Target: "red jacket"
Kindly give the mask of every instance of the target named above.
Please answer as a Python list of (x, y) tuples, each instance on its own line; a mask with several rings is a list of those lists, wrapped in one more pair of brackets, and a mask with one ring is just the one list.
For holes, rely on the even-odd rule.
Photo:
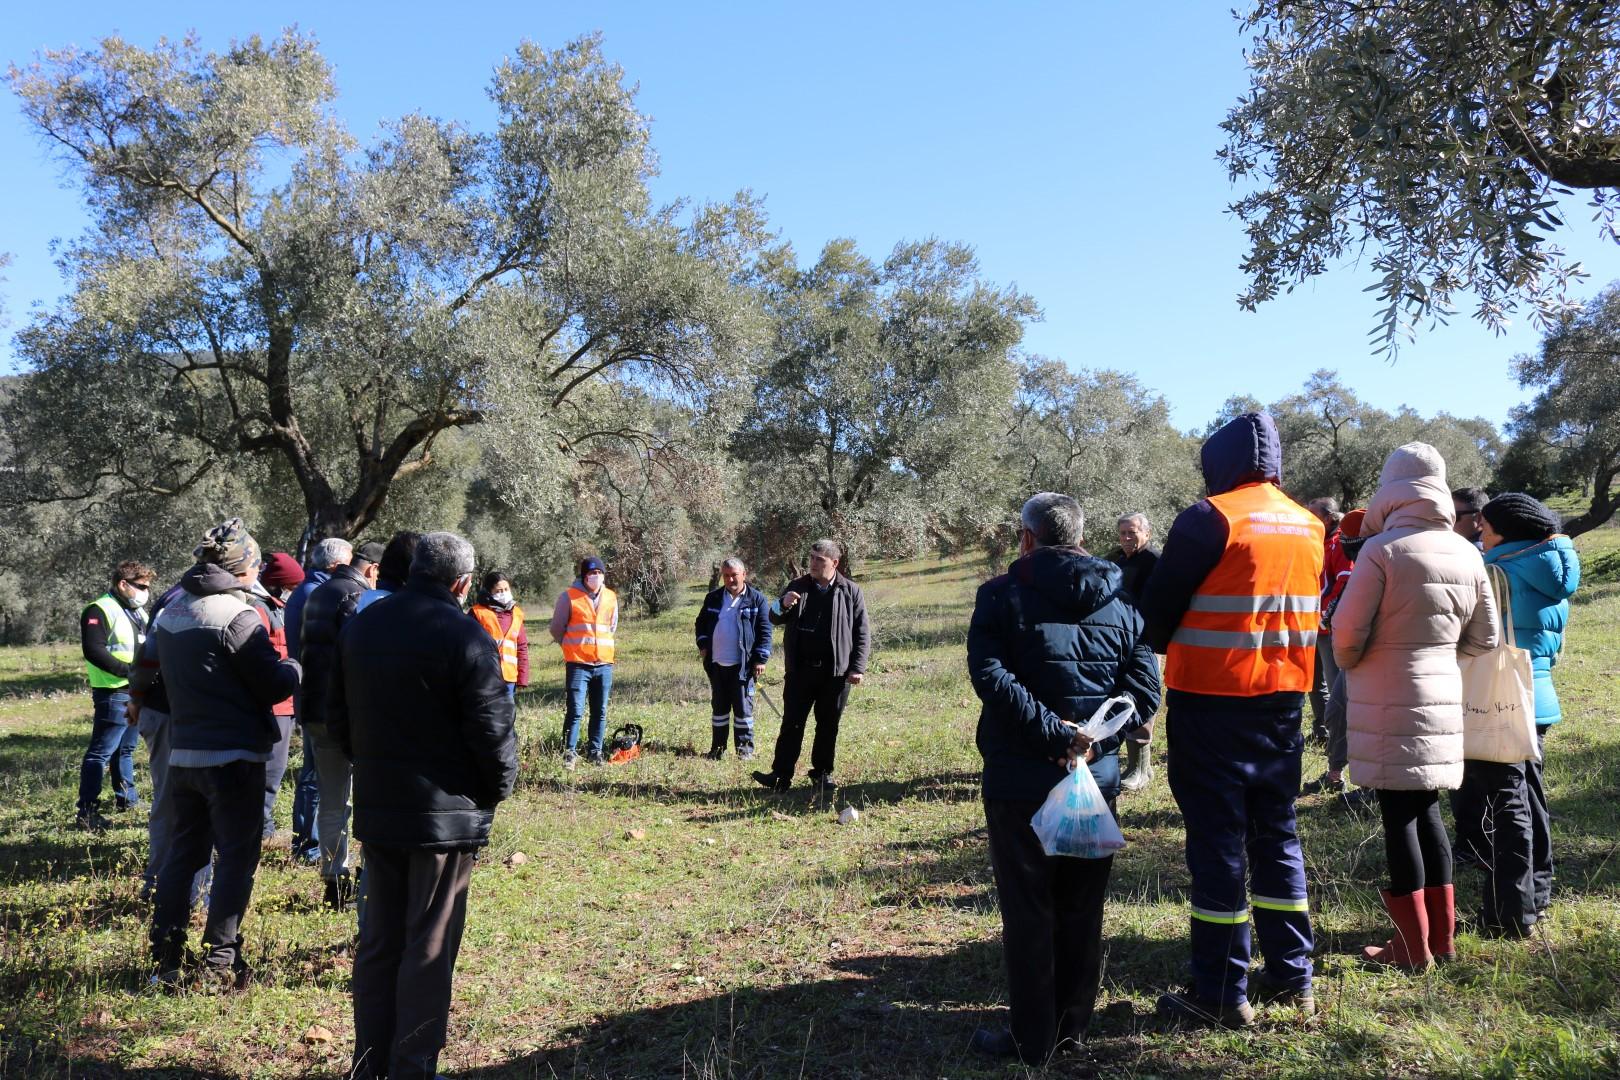
[[(1324, 562), (1322, 576), (1322, 598), (1321, 607), (1325, 620), (1330, 616), (1348, 580), (1354, 564), (1344, 551), (1342, 533), (1337, 528), (1324, 541)], [(1331, 627), (1329, 622), (1324, 621), (1321, 633), (1331, 633)]]
[[(266, 630), (272, 644), (281, 659), (286, 660), (289, 654), (286, 637), (282, 602), (272, 597), (268, 598), (252, 592), (249, 597), (249, 604), (258, 615)], [(295, 716), (295, 698), (290, 696), (272, 706), (272, 714), (278, 717)]]

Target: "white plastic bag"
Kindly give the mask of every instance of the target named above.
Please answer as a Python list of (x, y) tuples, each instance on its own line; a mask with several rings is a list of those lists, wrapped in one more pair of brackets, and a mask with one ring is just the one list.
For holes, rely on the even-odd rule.
[[(1124, 847), (1124, 838), (1088, 767), (1081, 761), (1051, 791), (1041, 808), (1030, 823), (1046, 854), (1086, 858), (1103, 858)], [(1135, 713), (1134, 701), (1122, 694), (1104, 702), (1080, 730), (1095, 742), (1116, 733)], [(1123, 703), (1124, 709), (1116, 715), (1110, 715), (1111, 710)]]
[(1512, 764), (1527, 761), (1539, 761), (1541, 756), (1535, 729), (1535, 709), (1533, 667), (1529, 652), (1516, 646), (1510, 589), (1506, 576), (1497, 566), (1487, 567), (1500, 618), (1498, 647), (1479, 656), (1458, 656), (1463, 685), (1464, 727), (1464, 759)]

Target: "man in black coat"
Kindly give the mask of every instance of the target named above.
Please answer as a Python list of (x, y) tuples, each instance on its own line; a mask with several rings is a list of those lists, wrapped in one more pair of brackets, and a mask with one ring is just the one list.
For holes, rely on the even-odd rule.
[(1082, 550), (1083, 513), (1073, 497), (1050, 492), (1034, 495), (1023, 507), (1019, 560), (979, 589), (968, 635), (968, 673), (982, 704), (976, 741), (984, 761), (983, 786), (991, 860), (1002, 914), (1011, 1030), (979, 1029), (971, 1043), (980, 1052), (1039, 1064), (1062, 1042), (1082, 1039), (1100, 986), (1102, 912), (1112, 860), (1046, 855), (1030, 823), (1051, 790), (1083, 758), (1111, 809), (1119, 787), (1118, 734), (1094, 744), (1078, 731), (1104, 701), (1120, 693), (1132, 697), (1138, 723), (1152, 716), (1162, 697), (1158, 664), (1144, 639), (1141, 614), (1120, 596), (1120, 570)]
[(366, 552), (373, 544), (353, 550), (351, 562), (331, 564), (328, 579), (311, 592), (300, 614), (299, 657), (305, 671), (300, 705), (305, 736), (312, 744), (318, 783), (316, 833), (319, 839), (325, 905), (340, 911), (354, 898), (354, 885), (350, 870), (349, 822), (352, 779), (349, 761), (328, 726), (327, 704), (340, 631), (357, 610), (361, 595), (376, 582), (378, 551)]
[(721, 564), (722, 587), (712, 590), (705, 598), (695, 622), (695, 642), (711, 685), (712, 739), (708, 757), (712, 760), (722, 760), (734, 715), (736, 749), (739, 759), (748, 760), (754, 756), (753, 700), (755, 679), (762, 674), (772, 650), (772, 628), (764, 595), (749, 583), (747, 567), (740, 558), (732, 557)]
[(496, 805), (511, 795), (518, 770), (514, 715), (494, 642), (461, 608), (473, 583), (474, 549), (463, 539), (446, 531), (424, 535), (417, 545), (406, 584), (385, 603), (370, 605), (352, 618), (340, 637), (327, 705), (328, 728), (354, 763), (355, 836), (364, 844), (367, 904), (353, 971), (355, 1027), (354, 1077), (433, 1078), (446, 1035), (453, 971), (465, 921), (467, 891), (477, 849), (487, 845)]
[(810, 545), (810, 572), (793, 581), (781, 598), (768, 609), (771, 623), (784, 626), (785, 679), (782, 723), (770, 772), (753, 772), (753, 778), (762, 785), (782, 792), (789, 788), (801, 750), (806, 723), (813, 709), (816, 723), (809, 776), (813, 785), (826, 792), (837, 788), (832, 778), (838, 728), (850, 688), (863, 682), (870, 650), (870, 628), (861, 588), (837, 570), (843, 554), (836, 542), (824, 538)]
[(172, 831), (156, 881), (151, 937), (157, 984), (171, 986), (180, 983), (196, 877), (218, 852), (204, 936), (206, 975), (238, 989), (247, 979), (240, 932), (261, 853), (266, 764), (281, 733), (271, 707), (291, 695), (299, 680), (299, 665), (280, 657), (246, 597), (259, 572), (260, 549), (238, 517), (211, 528), (194, 554), (198, 562), (182, 577), (180, 593), (164, 607), (130, 684), (136, 722), (147, 694), (161, 675), (169, 711), (170, 734), (164, 800)]

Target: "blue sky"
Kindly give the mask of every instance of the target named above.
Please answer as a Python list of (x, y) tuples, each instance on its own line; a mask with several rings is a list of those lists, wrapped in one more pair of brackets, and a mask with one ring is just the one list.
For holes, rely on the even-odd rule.
[[(363, 140), (385, 119), (415, 110), (486, 127), (493, 115), (484, 93), (492, 67), (525, 37), (552, 48), (593, 29), (604, 32), (606, 53), (638, 84), (663, 169), (655, 188), (661, 198), (719, 199), (747, 187), (764, 196), (771, 221), (808, 261), (830, 237), (849, 236), (878, 258), (900, 240), (933, 235), (974, 245), (986, 278), (1033, 294), (1046, 316), (1026, 334), (1026, 348), (1079, 366), (1124, 368), (1167, 397), (1179, 427), (1201, 427), (1229, 395), (1245, 392), (1268, 402), (1296, 390), (1319, 367), (1335, 368), (1364, 398), (1389, 409), (1402, 404), (1501, 421), (1524, 395), (1508, 373), (1512, 355), (1534, 349), (1539, 335), (1523, 316), (1500, 338), (1460, 314), (1452, 325), (1419, 335), (1393, 364), (1371, 354), (1366, 342), (1375, 314), (1368, 270), (1347, 265), (1250, 315), (1237, 309), (1242, 232), (1223, 212), (1233, 195), (1216, 157), (1225, 110), (1245, 86), (1241, 38), (1224, 4), (1186, 0), (1149, 6), (1128, 3), (776, 5), (520, 3), (277, 3), (259, 12), (229, 5), (180, 3), (136, 5), (121, 3), (16, 4), (0, 26), (0, 60), (23, 64), (40, 48), (92, 44), (114, 31), (142, 46), (195, 29), (207, 48), (295, 23), (316, 36), (337, 74), (340, 113)], [(2, 291), (13, 328), (62, 292), (48, 246), (83, 229), (81, 202), (7, 97), (0, 112), (0, 249), (14, 256)], [(1561, 241), (1592, 273), (1579, 298), (1620, 277), (1620, 247), (1603, 240), (1577, 205)], [(0, 348), (0, 370), (13, 366), (9, 344)]]

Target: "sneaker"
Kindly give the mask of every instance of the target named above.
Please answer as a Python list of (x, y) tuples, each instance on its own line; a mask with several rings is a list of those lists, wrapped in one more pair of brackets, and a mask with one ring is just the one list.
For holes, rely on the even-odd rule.
[(1262, 968), (1249, 978), (1248, 985), (1249, 998), (1254, 1002), (1295, 1008), (1304, 1016), (1312, 1016), (1315, 1012), (1314, 994), (1311, 988), (1301, 989), (1284, 985), (1274, 979)]
[(593, 750), (587, 752), (586, 759), (587, 764), (595, 766), (602, 766), (605, 762), (604, 756), (602, 750)]
[(740, 761), (748, 761), (754, 759), (755, 755), (754, 747), (750, 744), (742, 744), (737, 749), (737, 756)]
[(753, 771), (751, 775), (755, 782), (774, 791), (788, 791), (792, 780), (786, 777), (779, 777), (773, 772)]
[(1189, 1027), (1219, 1026), (1231, 1029), (1247, 1028), (1255, 1023), (1255, 1013), (1247, 1001), (1231, 1006), (1211, 1005), (1201, 1000), (1190, 990), (1179, 992), (1172, 992), (1161, 995), (1157, 1003), (1157, 1014), (1174, 1026)]
[(203, 964), (199, 973), (199, 979), (203, 987), (220, 993), (238, 993), (246, 990), (252, 981), (252, 974), (246, 964), (238, 960), (234, 965)]
[(1320, 777), (1302, 786), (1300, 794), (1344, 793), (1346, 784), (1341, 775), (1336, 778), (1325, 771)]
[(576, 768), (578, 758), (578, 754), (572, 750), (565, 750), (562, 756), (562, 769), (571, 771)]

